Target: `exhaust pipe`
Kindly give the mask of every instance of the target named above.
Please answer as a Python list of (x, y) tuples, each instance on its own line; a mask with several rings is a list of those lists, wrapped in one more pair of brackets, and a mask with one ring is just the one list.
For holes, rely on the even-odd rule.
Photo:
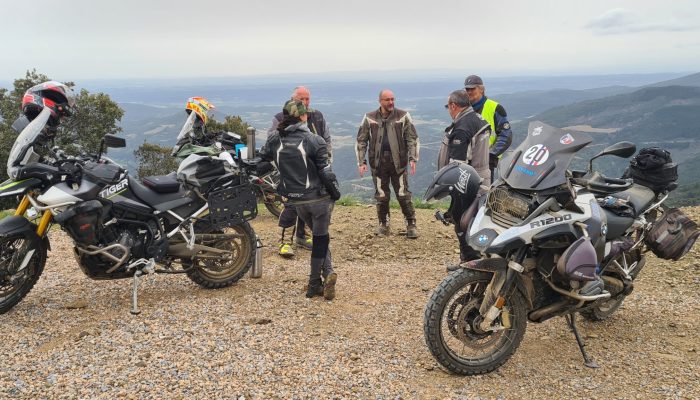
[(575, 308), (576, 305), (565, 299), (558, 302), (550, 304), (533, 311), (528, 314), (528, 319), (533, 322), (539, 323), (551, 318), (567, 313), (571, 308)]

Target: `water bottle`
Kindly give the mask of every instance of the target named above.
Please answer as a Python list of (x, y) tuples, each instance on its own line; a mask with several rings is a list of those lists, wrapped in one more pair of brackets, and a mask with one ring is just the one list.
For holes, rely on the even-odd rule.
[(263, 246), (261, 240), (256, 233), (256, 250), (254, 263), (251, 269), (250, 274), (251, 278), (260, 278), (262, 275), (263, 262), (262, 251)]

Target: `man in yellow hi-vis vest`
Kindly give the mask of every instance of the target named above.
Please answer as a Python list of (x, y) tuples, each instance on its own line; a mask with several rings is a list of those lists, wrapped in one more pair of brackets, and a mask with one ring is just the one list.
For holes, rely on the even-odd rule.
[(512, 142), (512, 132), (504, 107), (497, 102), (486, 97), (485, 92), (485, 87), (481, 78), (476, 75), (470, 75), (465, 80), (464, 86), (473, 109), (483, 117), (491, 126), (491, 131), (489, 157), (489, 164), (492, 180), (495, 180), (494, 170), (498, 164), (499, 159), (504, 152), (508, 149)]

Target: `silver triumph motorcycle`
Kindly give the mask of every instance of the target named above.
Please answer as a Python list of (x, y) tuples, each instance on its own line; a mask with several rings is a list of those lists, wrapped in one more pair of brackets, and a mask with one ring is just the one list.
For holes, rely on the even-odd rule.
[(628, 158), (636, 151), (634, 143), (622, 142), (607, 147), (591, 159), (587, 171), (570, 171), (569, 166), (576, 153), (594, 140), (584, 133), (563, 131), (540, 122), (531, 122), (527, 139), (498, 165), (502, 175), (486, 192), (480, 189), (480, 179), (475, 170), (465, 163), (454, 162), (439, 171), (426, 192), (426, 201), (451, 196), (451, 206), (445, 216), (438, 212), (438, 219), (460, 225), (471, 248), (481, 253), (481, 259), (463, 262), (441, 282), (431, 295), (424, 313), (424, 332), (427, 345), (438, 362), (453, 373), (468, 375), (487, 373), (504, 364), (515, 352), (524, 336), (528, 321), (540, 323), (556, 316), (564, 316), (574, 334), (587, 366), (596, 367), (595, 361), (588, 356), (575, 324), (575, 315), (580, 314), (591, 320), (602, 320), (614, 313), (633, 289), (635, 280), (645, 264), (646, 237), (653, 224), (664, 212), (663, 204), (674, 184), (665, 191), (656, 192), (629, 179), (608, 178), (593, 170), (593, 159), (606, 155)]
[[(84, 274), (93, 279), (110, 279), (133, 278), (132, 314), (138, 313), (137, 302), (138, 277), (150, 273), (182, 273), (201, 286), (208, 288), (228, 287), (239, 280), (253, 264), (256, 250), (255, 235), (248, 221), (257, 215), (256, 199), (245, 173), (230, 166), (224, 160), (193, 155), (181, 163), (177, 175), (147, 177), (140, 181), (128, 175), (126, 170), (101, 154), (79, 158), (67, 156), (52, 146), (53, 137), (47, 124), (49, 113), (48, 106), (20, 132), (11, 150), (7, 166), (9, 179), (0, 185), (0, 197), (16, 197), (20, 200), (14, 214), (0, 221), (0, 313), (7, 312), (30, 291), (43, 271), (50, 245), (49, 236), (51, 224), (58, 224), (74, 241), (74, 257)], [(102, 147), (125, 147), (125, 139), (106, 134)]]

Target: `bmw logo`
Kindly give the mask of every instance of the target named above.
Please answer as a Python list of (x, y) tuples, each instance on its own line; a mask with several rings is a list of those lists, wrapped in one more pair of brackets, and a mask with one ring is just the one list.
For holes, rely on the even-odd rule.
[(608, 231), (608, 228), (607, 224), (603, 223), (601, 227), (601, 234), (604, 236), (606, 236)]
[(477, 239), (478, 243), (482, 244), (487, 242), (489, 238), (488, 237), (487, 235), (483, 234), (481, 236), (480, 234), (478, 238)]

